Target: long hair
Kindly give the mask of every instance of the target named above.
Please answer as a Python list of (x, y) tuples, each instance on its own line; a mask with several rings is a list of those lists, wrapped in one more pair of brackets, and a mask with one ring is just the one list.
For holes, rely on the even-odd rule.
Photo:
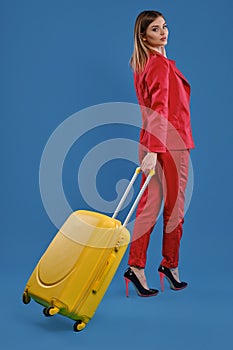
[(163, 14), (157, 11), (149, 10), (140, 13), (137, 17), (135, 22), (134, 31), (134, 48), (133, 53), (130, 60), (130, 64), (134, 72), (141, 72), (144, 68), (147, 61), (149, 57), (149, 51), (143, 40), (143, 36), (144, 36), (148, 27), (155, 19), (159, 17), (163, 17), (164, 18)]

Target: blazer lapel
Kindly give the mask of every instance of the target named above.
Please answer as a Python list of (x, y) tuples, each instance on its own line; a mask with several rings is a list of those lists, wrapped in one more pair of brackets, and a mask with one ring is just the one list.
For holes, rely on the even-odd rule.
[[(166, 58), (170, 63), (172, 65), (175, 72), (181, 79), (182, 77), (182, 79), (190, 88), (190, 85), (188, 81), (185, 77), (179, 70), (176, 66), (176, 64), (175, 60), (170, 59)], [(163, 55), (158, 52), (154, 53), (156, 52), (151, 52), (149, 53), (151, 57), (151, 55), (156, 55), (154, 54), (164, 57)]]
[(186, 84), (190, 85), (188, 81), (185, 77), (179, 70), (176, 66), (176, 64), (174, 60), (169, 60), (172, 64), (174, 68), (175, 73), (180, 77), (186, 82)]

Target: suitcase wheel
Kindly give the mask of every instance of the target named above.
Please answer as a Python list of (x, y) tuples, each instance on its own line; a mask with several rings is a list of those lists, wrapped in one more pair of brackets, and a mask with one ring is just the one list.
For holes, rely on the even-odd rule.
[(24, 291), (22, 298), (23, 303), (25, 304), (29, 304), (31, 300), (31, 298), (27, 292), (28, 291)]
[(59, 311), (60, 310), (56, 307), (48, 307), (50, 308), (45, 308), (43, 309), (43, 313), (46, 317), (50, 317), (58, 313)]
[(82, 322), (84, 321), (79, 320), (77, 321), (76, 321), (73, 327), (73, 329), (75, 332), (79, 332), (85, 328), (86, 324), (87, 323)]

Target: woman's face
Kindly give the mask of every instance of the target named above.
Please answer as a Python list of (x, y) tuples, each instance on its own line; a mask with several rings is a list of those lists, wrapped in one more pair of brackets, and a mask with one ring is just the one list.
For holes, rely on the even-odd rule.
[(153, 49), (164, 46), (167, 44), (168, 34), (168, 30), (166, 24), (166, 23), (163, 17), (158, 17), (147, 27), (146, 32), (142, 39), (146, 44), (149, 48), (153, 48)]

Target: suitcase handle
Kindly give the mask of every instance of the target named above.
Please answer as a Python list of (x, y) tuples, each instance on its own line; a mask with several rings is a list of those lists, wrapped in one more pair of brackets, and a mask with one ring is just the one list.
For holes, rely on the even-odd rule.
[[(116, 256), (114, 252), (112, 252), (106, 263), (106, 265), (102, 272), (94, 284), (92, 288), (92, 294), (96, 294), (101, 287), (104, 280), (112, 266), (115, 260)], [(154, 170), (150, 170), (149, 174), (148, 175), (133, 204), (122, 226), (125, 227), (128, 223), (139, 201), (150, 181), (155, 172)], [(141, 167), (137, 167), (133, 176), (122, 197), (112, 217), (112, 218), (116, 218), (128, 195), (137, 177), (141, 171)], [(115, 252), (119, 251), (120, 243), (121, 242), (117, 242), (116, 246), (115, 247)]]
[[(137, 205), (150, 181), (152, 177), (155, 173), (155, 171), (156, 170), (152, 169), (147, 177), (145, 182), (139, 192), (122, 226), (125, 227), (128, 223)], [(133, 176), (124, 193), (112, 217), (112, 218), (116, 218), (128, 195), (137, 177), (141, 171), (141, 167), (137, 167)]]

